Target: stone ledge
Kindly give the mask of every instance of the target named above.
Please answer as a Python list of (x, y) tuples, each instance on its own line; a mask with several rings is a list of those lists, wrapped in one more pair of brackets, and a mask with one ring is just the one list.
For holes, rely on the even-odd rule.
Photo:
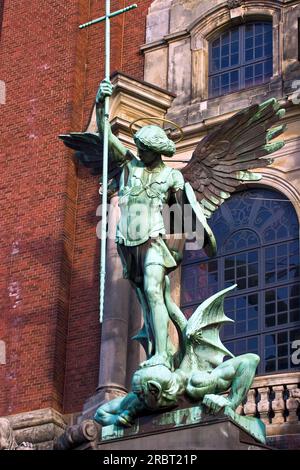
[[(116, 131), (120, 140), (126, 139), (127, 146), (133, 142), (129, 129), (129, 123), (143, 116), (155, 116), (164, 118), (174, 99), (175, 95), (168, 91), (159, 87), (148, 83), (144, 81), (134, 79), (127, 75), (116, 71), (110, 78), (115, 88), (111, 101), (110, 120), (114, 126), (114, 131)], [(92, 111), (91, 117), (86, 129), (87, 132), (96, 132), (97, 128), (95, 106)], [(121, 124), (121, 134), (119, 132), (118, 124)]]
[(14, 431), (15, 438), (18, 444), (24, 441), (34, 443), (36, 450), (48, 449), (52, 449), (54, 439), (63, 433), (67, 425), (67, 423), (62, 414), (51, 408), (46, 408), (44, 409), (36, 410), (17, 414), (6, 417), (9, 421)]
[(111, 451), (118, 450), (230, 450), (262, 450), (267, 448), (263, 443), (265, 439), (265, 427), (257, 418), (240, 417), (230, 409), (226, 408), (216, 415), (209, 414), (202, 404), (193, 404), (183, 399), (179, 404), (179, 407), (168, 411), (149, 414), (137, 418), (133, 426), (129, 428), (125, 428), (113, 425), (102, 427), (94, 421), (86, 420), (78, 425), (68, 427), (64, 433), (55, 443), (55, 450), (107, 450)]
[(152, 413), (136, 418), (134, 425), (128, 428), (113, 425), (102, 427), (99, 443), (102, 445), (107, 442), (111, 443), (118, 440), (145, 437), (153, 434), (157, 434), (174, 431), (183, 428), (187, 429), (195, 427), (201, 427), (216, 423), (221, 423), (228, 420), (245, 432), (253, 441), (265, 444), (265, 425), (258, 419), (254, 417), (240, 416), (228, 407), (226, 407), (216, 415), (207, 412), (206, 407), (202, 404), (194, 404), (183, 397), (175, 409)]
[(300, 382), (300, 372), (294, 371), (296, 372), (291, 372), (269, 375), (257, 376), (254, 380), (251, 388), (266, 387), (266, 386), (281, 385), (293, 384), (299, 382)]

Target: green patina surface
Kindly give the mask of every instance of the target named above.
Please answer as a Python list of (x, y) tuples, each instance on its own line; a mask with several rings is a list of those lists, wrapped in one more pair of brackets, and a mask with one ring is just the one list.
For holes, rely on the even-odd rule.
[[(225, 295), (236, 286), (232, 286), (216, 294), (201, 304), (188, 321), (177, 312), (173, 312), (173, 321), (178, 314), (179, 318), (176, 324), (181, 331), (181, 349), (184, 353), (177, 368), (172, 370), (164, 365), (157, 365), (142, 367), (135, 372), (132, 382), (132, 392), (122, 399), (116, 399), (101, 406), (97, 411), (95, 419), (104, 426), (114, 424), (108, 431), (104, 427), (102, 432), (103, 439), (112, 439), (138, 433), (140, 428), (136, 425), (130, 430), (125, 431), (121, 426), (129, 426), (137, 422), (138, 416), (161, 411), (161, 415), (152, 418), (152, 425), (178, 427), (195, 424), (202, 422), (205, 410), (206, 417), (209, 412), (216, 415), (226, 410), (227, 416), (261, 442), (265, 443), (264, 427), (258, 424), (258, 420), (240, 416), (235, 413), (236, 408), (243, 402), (252, 383), (259, 360), (258, 356), (254, 354), (246, 354), (235, 357), (225, 348), (220, 339), (219, 334), (220, 327), (225, 323), (233, 321), (224, 314), (223, 308)], [(181, 397), (186, 397), (195, 404), (192, 408), (177, 409), (166, 412), (167, 407), (175, 407)], [(224, 355), (232, 355), (231, 359), (223, 362)], [(221, 394), (229, 391), (227, 396)]]
[[(112, 132), (108, 122), (107, 101), (114, 91), (107, 75), (101, 84), (96, 99), (96, 110), (99, 135), (107, 136), (110, 157), (120, 169), (119, 195), (120, 219), (117, 230), (116, 239), (124, 270), (124, 275), (135, 289), (143, 312), (144, 326), (135, 337), (145, 349), (147, 360), (139, 366), (132, 379), (132, 390), (126, 397), (106, 403), (96, 411), (95, 420), (103, 426), (102, 439), (120, 438), (125, 435), (124, 427), (134, 426), (126, 434), (137, 434), (140, 430), (136, 420), (141, 415), (162, 412), (161, 416), (153, 419), (157, 426), (182, 426), (201, 422), (203, 418), (202, 410), (213, 415), (222, 412), (261, 442), (265, 441), (263, 424), (256, 419), (237, 415), (234, 410), (246, 400), (260, 358), (254, 354), (246, 354), (235, 357), (222, 344), (219, 332), (224, 324), (233, 321), (224, 314), (224, 299), (227, 293), (237, 286), (232, 286), (217, 293), (202, 303), (188, 320), (172, 299), (168, 274), (179, 266), (183, 256), (184, 240), (183, 219), (180, 219), (180, 243), (165, 237), (167, 231), (163, 216), (163, 206), (175, 204), (177, 209), (187, 204), (204, 234), (204, 248), (209, 256), (215, 255), (217, 249), (214, 236), (206, 220), (235, 189), (241, 182), (261, 180), (261, 175), (248, 170), (269, 165), (272, 160), (264, 157), (282, 148), (283, 142), (269, 142), (284, 131), (284, 126), (271, 127), (284, 116), (285, 112), (274, 98), (260, 105), (253, 105), (230, 118), (217, 133), (212, 131), (198, 144), (189, 163), (181, 172), (165, 164), (161, 156), (171, 158), (175, 153), (175, 145), (161, 128), (155, 125), (144, 126), (134, 136), (138, 156), (133, 155)], [(62, 137), (68, 145), (80, 150), (84, 142), (83, 152), (93, 156), (95, 151), (95, 136), (86, 136), (83, 140), (76, 134)], [(190, 409), (165, 411), (176, 407), (183, 396), (196, 405)], [(179, 340), (179, 348), (174, 345), (169, 333), (170, 321), (177, 329)], [(107, 184), (107, 167), (103, 175), (103, 192), (106, 205)], [(102, 310), (103, 305), (104, 281), (101, 285)], [(101, 254), (105, 261), (105, 245)], [(224, 361), (224, 356), (231, 356), (229, 360)], [(108, 160), (105, 153), (103, 161)]]
[(126, 430), (126, 428), (120, 426), (114, 425), (113, 425), (102, 427), (101, 432), (101, 439), (104, 441), (108, 440), (121, 438), (125, 437), (125, 434), (129, 436), (137, 435), (139, 432), (139, 428), (138, 419), (137, 422), (129, 429), (131, 430)]
[(264, 423), (260, 419), (253, 417), (239, 415), (229, 407), (225, 407), (224, 411), (224, 415), (229, 417), (237, 424), (243, 429), (249, 433), (249, 434), (260, 442), (266, 445), (266, 431)]
[(194, 406), (194, 407), (176, 410), (164, 413), (157, 418), (153, 420), (153, 424), (160, 426), (170, 425), (174, 425), (176, 427), (195, 424), (200, 422), (204, 411), (202, 406)]

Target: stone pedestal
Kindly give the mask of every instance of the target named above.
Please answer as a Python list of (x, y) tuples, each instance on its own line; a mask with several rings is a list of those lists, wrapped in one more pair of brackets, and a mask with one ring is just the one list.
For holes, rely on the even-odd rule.
[[(119, 451), (133, 451), (144, 450), (161, 451), (182, 450), (186, 451), (215, 450), (262, 450), (268, 448), (262, 443), (265, 429), (263, 423), (255, 418), (243, 417), (238, 417), (232, 410), (221, 412), (216, 416), (206, 413), (206, 408), (200, 405), (196, 406), (182, 405), (178, 409), (141, 417), (135, 421), (134, 427), (126, 428), (111, 426), (101, 427), (94, 422), (97, 438), (93, 440), (77, 440), (77, 444), (65, 447), (66, 440), (63, 435), (54, 447), (62, 450), (71, 448), (79, 450), (97, 450), (114, 452)], [(82, 435), (82, 431), (75, 429), (68, 429), (64, 434), (70, 434)]]
[(102, 427), (98, 441), (93, 443), (95, 450), (209, 450), (241, 450), (266, 448), (255, 436), (263, 437), (264, 425), (254, 418), (253, 422), (244, 416), (240, 425), (236, 422), (234, 414), (230, 418), (229, 413), (221, 412), (216, 416), (206, 413), (205, 408), (200, 405), (184, 407), (174, 410), (142, 417), (138, 419), (133, 427), (125, 429), (114, 426)]
[(150, 450), (154, 451), (167, 450), (182, 451), (219, 450), (263, 450), (268, 448), (259, 443), (251, 436), (240, 428), (228, 418), (218, 419), (200, 423), (196, 425), (182, 426), (167, 430), (155, 430), (147, 434), (139, 433), (134, 436), (124, 438), (109, 440), (99, 440), (96, 444), (95, 442), (89, 447), (95, 450), (107, 451), (128, 450), (132, 451), (139, 450)]

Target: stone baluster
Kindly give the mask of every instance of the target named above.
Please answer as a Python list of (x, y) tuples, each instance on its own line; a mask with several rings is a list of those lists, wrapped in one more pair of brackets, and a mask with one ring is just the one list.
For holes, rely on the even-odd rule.
[(270, 393), (269, 387), (261, 387), (257, 389), (260, 395), (260, 400), (258, 403), (257, 407), (260, 415), (260, 418), (266, 426), (270, 423), (269, 417), (270, 405), (269, 397)]
[(291, 394), (293, 398), (295, 398), (298, 403), (300, 404), (300, 389), (298, 388), (294, 388), (296, 389), (291, 390)]
[(286, 406), (289, 413), (287, 417), (287, 422), (290, 423), (298, 423), (298, 420), (297, 411), (299, 404), (295, 397), (295, 392), (297, 389), (297, 385), (295, 384), (290, 384), (286, 386), (289, 392), (289, 397), (286, 402)]
[(255, 416), (256, 414), (256, 393), (255, 389), (250, 389), (248, 393), (246, 405), (245, 403), (244, 408), (244, 412), (246, 416)]
[(272, 420), (272, 424), (280, 424), (284, 423), (284, 417), (285, 405), (283, 397), (284, 387), (283, 385), (279, 385), (277, 386), (273, 386), (272, 388), (275, 394), (275, 397), (271, 404), (273, 412), (274, 412), (274, 416)]

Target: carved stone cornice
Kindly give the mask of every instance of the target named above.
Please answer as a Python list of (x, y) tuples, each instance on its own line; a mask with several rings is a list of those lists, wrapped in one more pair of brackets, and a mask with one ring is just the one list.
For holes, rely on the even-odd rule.
[[(143, 116), (156, 116), (160, 118), (164, 118), (175, 97), (174, 94), (164, 89), (141, 80), (137, 80), (123, 73), (117, 72), (112, 75), (111, 80), (114, 87), (114, 93), (111, 100), (110, 120), (113, 127), (119, 138), (125, 143), (130, 146), (132, 140), (129, 128), (131, 122)], [(87, 128), (87, 132), (97, 132), (95, 107)], [(148, 123), (146, 121), (140, 124)]]

